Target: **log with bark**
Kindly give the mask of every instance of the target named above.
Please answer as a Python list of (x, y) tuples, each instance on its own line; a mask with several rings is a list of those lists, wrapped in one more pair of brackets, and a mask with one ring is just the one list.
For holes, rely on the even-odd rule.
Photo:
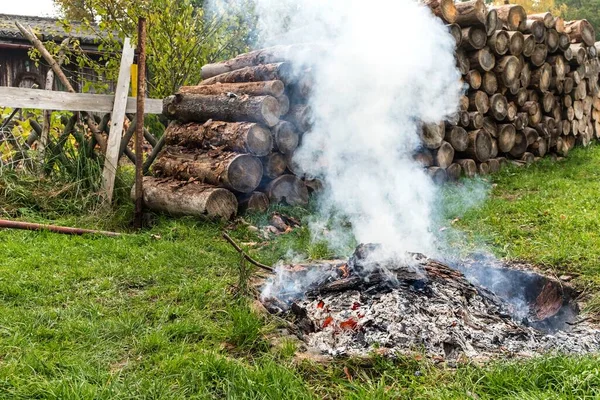
[(271, 131), (267, 128), (259, 124), (250, 122), (226, 122), (209, 120), (203, 124), (194, 122), (188, 123), (171, 123), (164, 132), (166, 145), (182, 146), (189, 148), (197, 148), (207, 150), (218, 148), (225, 150), (244, 153), (250, 153), (257, 156), (264, 156), (270, 153), (273, 146), (273, 142)]
[(266, 186), (265, 191), (272, 203), (285, 203), (292, 206), (307, 206), (309, 198), (308, 190), (304, 182), (294, 175), (283, 175), (273, 180)]
[(153, 171), (156, 176), (165, 177), (172, 177), (182, 180), (188, 180), (192, 179), (213, 185), (244, 193), (252, 192), (257, 188), (261, 181), (263, 173), (263, 168), (259, 159), (248, 154), (239, 154), (235, 152), (190, 150), (175, 146), (168, 146), (163, 151), (153, 165)]
[(446, 170), (447, 176), (449, 181), (456, 181), (461, 178), (460, 177), (462, 173), (462, 169), (461, 165), (457, 163), (452, 163)]
[(212, 85), (218, 83), (230, 83), (253, 82), (279, 80), (288, 83), (293, 80), (293, 71), (290, 63), (280, 62), (281, 63), (265, 64), (250, 66), (228, 72), (223, 73), (204, 80), (199, 83), (201, 85)]
[(289, 122), (285, 121), (281, 121), (272, 128), (273, 136), (275, 145), (279, 152), (286, 154), (292, 153), (298, 146), (300, 139), (300, 135), (293, 124)]
[(494, 69), (495, 74), (501, 81), (505, 86), (509, 87), (515, 83), (520, 79), (521, 75), (521, 65), (519, 59), (515, 56), (504, 56), (498, 60)]
[(177, 119), (183, 122), (204, 122), (212, 119), (216, 120), (236, 122), (246, 121), (262, 123), (270, 127), (274, 126), (279, 122), (280, 110), (279, 102), (273, 96), (223, 95), (206, 95), (184, 94), (180, 93), (176, 95), (165, 98), (163, 102), (163, 114), (172, 119)]
[(472, 1), (460, 2), (455, 2), (456, 13), (456, 17), (455, 22), (461, 26), (485, 25), (486, 21), (486, 8), (485, 3), (481, 0), (470, 0)]
[(467, 132), (464, 128), (457, 126), (453, 126), (453, 127), (446, 129), (445, 137), (444, 140), (449, 143), (450, 143), (454, 150), (460, 152), (465, 151), (468, 145), (468, 136)]
[(274, 80), (272, 81), (249, 82), (231, 83), (216, 83), (212, 85), (184, 86), (180, 87), (178, 93), (188, 94), (211, 95), (228, 94), (226, 93), (245, 94), (255, 96), (262, 96), (267, 95), (275, 97), (283, 96), (285, 88), (283, 81), (278, 80)]
[(522, 6), (514, 4), (503, 4), (503, 5), (492, 7), (497, 11), (498, 19), (502, 22), (504, 27), (508, 30), (513, 31), (520, 30), (524, 24), (527, 18), (527, 14)]
[(453, 0), (423, 0), (423, 3), (431, 9), (432, 13), (447, 22), (452, 24), (452, 23), (456, 22), (457, 10)]
[(261, 158), (261, 162), (263, 166), (263, 173), (265, 178), (273, 179), (278, 177), (284, 174), (287, 167), (287, 162), (286, 157), (282, 154), (277, 152), (273, 152), (266, 156)]
[(510, 41), (510, 37), (507, 31), (503, 30), (497, 30), (490, 35), (488, 39), (487, 44), (494, 54), (499, 55), (504, 55), (508, 50), (508, 46)]
[[(303, 44), (285, 45), (275, 46), (257, 50), (247, 53), (241, 54), (230, 60), (222, 62), (204, 65), (201, 69), (201, 75), (204, 80), (226, 73), (242, 69), (243, 68), (257, 66), (263, 64), (270, 64), (288, 61), (295, 61), (306, 60), (319, 54), (326, 50), (326, 47), (322, 45), (308, 44)], [(261, 81), (266, 79), (257, 79)]]
[(472, 159), (458, 159), (454, 161), (460, 165), (466, 177), (471, 178), (475, 176), (477, 172), (477, 166), (474, 160)]
[[(491, 51), (490, 51), (488, 47), (484, 47), (481, 49), (467, 54), (468, 66), (480, 69), (484, 71), (490, 71), (494, 68), (495, 62), (495, 58)], [(467, 72), (468, 70), (471, 68), (467, 68)]]
[[(170, 178), (143, 177), (143, 200), (145, 207), (151, 210), (178, 216), (183, 215), (229, 219), (236, 215), (238, 207), (238, 203), (235, 196), (229, 190), (193, 181), (181, 181)], [(131, 190), (133, 196), (135, 188)]]
[(436, 167), (437, 166), (445, 169), (451, 165), (454, 158), (455, 150), (453, 146), (449, 142), (444, 141), (440, 147), (435, 150), (435, 156), (434, 158)]
[(483, 48), (486, 44), (487, 38), (487, 34), (484, 28), (479, 26), (470, 26), (462, 29), (461, 47), (467, 50), (478, 50)]
[(485, 162), (490, 158), (492, 151), (492, 138), (490, 134), (481, 129), (468, 132), (468, 138), (469, 140), (467, 148), (464, 153), (468, 158), (481, 162)]
[(450, 24), (446, 25), (450, 33), (454, 39), (455, 41), (455, 46), (458, 47), (461, 45), (462, 39), (462, 32), (461, 28), (458, 24), (452, 23), (454, 24)]
[(237, 197), (238, 204), (238, 208), (240, 212), (265, 212), (268, 208), (270, 204), (269, 197), (264, 193), (255, 191), (250, 193), (238, 194)]
[(548, 28), (554, 28), (555, 26), (555, 19), (553, 15), (549, 12), (543, 12), (545, 13), (541, 13), (531, 14), (527, 16), (528, 19), (536, 21), (541, 21), (547, 29)]
[(570, 21), (565, 21), (564, 26), (565, 31), (569, 36), (572, 43), (578, 43), (582, 42), (589, 46), (593, 46), (595, 42), (595, 32), (594, 27), (585, 19), (580, 20)]
[(429, 149), (435, 149), (439, 148), (442, 144), (444, 140), (445, 132), (445, 125), (443, 122), (438, 124), (423, 124), (422, 129), (419, 130), (421, 140), (424, 146)]
[(446, 171), (444, 168), (432, 166), (434, 167), (431, 167), (427, 168), (427, 173), (435, 184), (437, 185), (441, 185), (445, 183), (448, 179)]

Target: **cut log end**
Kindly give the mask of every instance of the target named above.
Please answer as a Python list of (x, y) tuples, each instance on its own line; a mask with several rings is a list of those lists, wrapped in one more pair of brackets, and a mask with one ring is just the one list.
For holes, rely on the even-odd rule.
[(272, 204), (273, 203), (285, 203), (292, 206), (305, 206), (308, 204), (309, 196), (308, 190), (304, 182), (294, 175), (282, 175), (269, 183), (266, 188), (267, 193)]
[(248, 193), (254, 191), (259, 186), (263, 173), (263, 168), (260, 160), (253, 156), (245, 154), (240, 154), (232, 160), (227, 172), (227, 179), (232, 188), (243, 193)]

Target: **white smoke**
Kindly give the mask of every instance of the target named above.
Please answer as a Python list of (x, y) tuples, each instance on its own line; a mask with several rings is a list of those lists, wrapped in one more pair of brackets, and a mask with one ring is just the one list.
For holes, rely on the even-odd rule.
[[(457, 110), (461, 90), (460, 75), (455, 66), (454, 41), (441, 21), (432, 15), (429, 9), (413, 0), (328, 0), (254, 0), (262, 45), (287, 44), (297, 42), (327, 43), (327, 51), (317, 53), (309, 60), (297, 60), (299, 65), (309, 64), (314, 75), (314, 90), (310, 100), (314, 118), (314, 127), (303, 138), (295, 160), (307, 174), (321, 178), (327, 183), (318, 200), (320, 217), (310, 226), (328, 229), (325, 237), (334, 248), (347, 241), (349, 229), (357, 242), (379, 243), (396, 254), (411, 251), (434, 254), (436, 249), (432, 223), (437, 189), (428, 176), (412, 159), (412, 153), (419, 145), (418, 131), (421, 123), (442, 121)], [(315, 238), (323, 229), (315, 229)]]

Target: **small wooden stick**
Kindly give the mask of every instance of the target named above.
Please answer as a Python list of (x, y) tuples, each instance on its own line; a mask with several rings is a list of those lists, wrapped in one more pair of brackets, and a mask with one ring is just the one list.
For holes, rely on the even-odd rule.
[(237, 252), (244, 257), (247, 261), (256, 266), (272, 273), (274, 272), (274, 269), (270, 267), (260, 263), (253, 259), (243, 251), (227, 233), (223, 232), (223, 238), (232, 245)]

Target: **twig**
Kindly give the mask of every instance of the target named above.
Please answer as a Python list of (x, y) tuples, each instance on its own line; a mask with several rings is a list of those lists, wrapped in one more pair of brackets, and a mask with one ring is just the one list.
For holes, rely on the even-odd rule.
[(52, 225), (48, 225), (8, 220), (0, 220), (0, 228), (7, 228), (28, 230), (37, 231), (44, 231), (44, 230), (56, 233), (67, 234), (72, 235), (95, 234), (114, 237), (121, 235), (116, 232), (110, 232), (76, 228), (67, 227)]
[(227, 233), (223, 232), (223, 237), (226, 241), (230, 243), (233, 248), (249, 262), (254, 265), (272, 273), (274, 272), (274, 269), (266, 265), (260, 263), (253, 259), (243, 251)]

